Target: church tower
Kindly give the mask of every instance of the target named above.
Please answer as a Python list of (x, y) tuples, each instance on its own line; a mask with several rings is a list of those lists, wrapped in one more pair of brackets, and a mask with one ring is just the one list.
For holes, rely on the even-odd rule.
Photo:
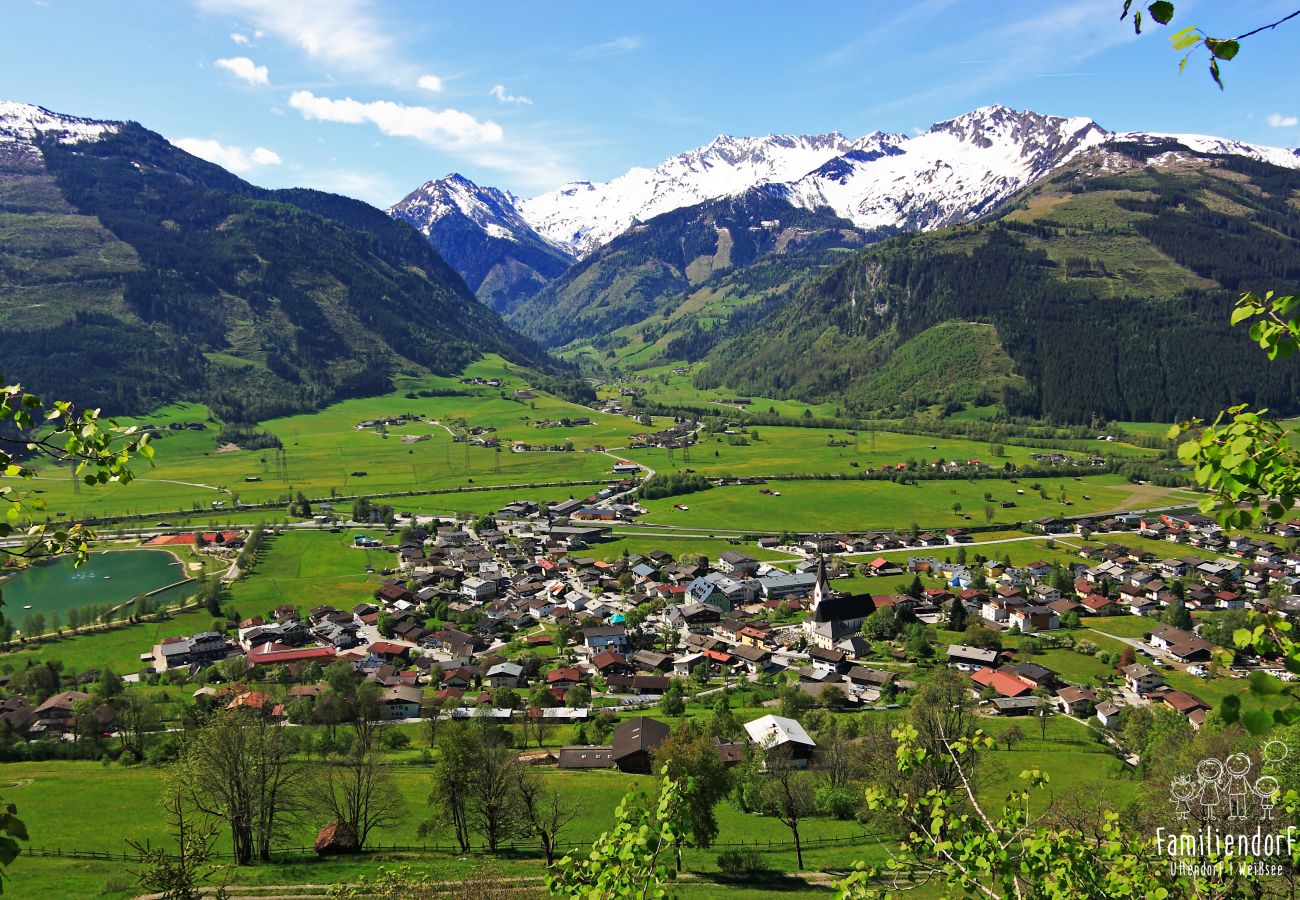
[(817, 578), (812, 594), (812, 604), (810, 620), (815, 621), (826, 621), (822, 614), (822, 602), (834, 596), (829, 584), (824, 556), (820, 556), (817, 571)]

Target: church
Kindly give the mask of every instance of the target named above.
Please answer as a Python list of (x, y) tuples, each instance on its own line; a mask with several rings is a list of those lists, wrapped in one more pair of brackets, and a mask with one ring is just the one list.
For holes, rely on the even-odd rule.
[(813, 590), (811, 613), (803, 625), (810, 645), (832, 650), (839, 642), (858, 634), (865, 619), (875, 610), (875, 603), (869, 594), (858, 595), (842, 594), (830, 589), (824, 557), (819, 559), (816, 583)]

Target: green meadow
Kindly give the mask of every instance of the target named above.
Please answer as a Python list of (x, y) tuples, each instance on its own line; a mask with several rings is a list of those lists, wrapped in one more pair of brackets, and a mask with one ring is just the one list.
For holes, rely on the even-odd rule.
[[(1102, 475), (1074, 478), (1025, 478), (1018, 484), (1003, 480), (934, 480), (905, 485), (887, 481), (823, 480), (773, 481), (761, 486), (730, 486), (646, 502), (645, 522), (703, 530), (808, 531), (906, 529), (914, 522), (924, 529), (1025, 522), (1048, 516), (1072, 515), (1191, 502), (1190, 491), (1131, 484), (1119, 476)], [(1036, 482), (1047, 495), (1046, 500), (1030, 488)], [(1015, 502), (1015, 507), (1002, 508), (1002, 501)], [(761, 492), (765, 489), (779, 492), (779, 497)], [(985, 507), (992, 511), (992, 519), (985, 519)]]

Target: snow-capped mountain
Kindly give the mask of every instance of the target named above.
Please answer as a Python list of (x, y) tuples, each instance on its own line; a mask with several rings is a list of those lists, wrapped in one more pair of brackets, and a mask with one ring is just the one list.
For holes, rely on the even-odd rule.
[(105, 134), (116, 132), (121, 126), (120, 122), (100, 121), (63, 115), (38, 106), (17, 102), (0, 100), (0, 152), (7, 150), (11, 153), (30, 154), (37, 153), (35, 143), (38, 136), (48, 133), (54, 134), (61, 143), (71, 143), (97, 139)]
[(807, 208), (827, 206), (863, 229), (922, 231), (972, 219), (986, 212), (1082, 150), (1103, 142), (1107, 133), (1090, 119), (1053, 117), (992, 106), (940, 123), (917, 137), (875, 134), (862, 139), (859, 147), (780, 188), (791, 203)]
[(519, 210), (537, 231), (551, 241), (570, 248), (577, 256), (584, 256), (623, 232), (633, 224), (672, 210), (723, 197), (738, 195), (759, 185), (791, 181), (855, 147), (853, 142), (837, 133), (808, 136), (774, 135), (759, 137), (720, 136), (709, 144), (670, 158), (653, 169), (636, 168), (606, 183), (576, 182), (522, 203)]
[(456, 172), (441, 179), (427, 182), (388, 210), (390, 215), (407, 222), (421, 232), (484, 302), (501, 310), (534, 293), (543, 283), (561, 273), (575, 259), (563, 248), (557, 247), (535, 232), (518, 210), (519, 199), (510, 193), (478, 185)]
[(543, 240), (581, 259), (634, 225), (671, 210), (741, 194), (758, 187), (805, 209), (827, 207), (868, 232), (922, 231), (971, 220), (994, 209), (1013, 194), (1081, 154), (1115, 143), (1179, 143), (1192, 152), (1246, 156), (1286, 167), (1300, 167), (1300, 151), (1205, 136), (1109, 132), (1089, 118), (1049, 116), (993, 104), (941, 123), (916, 136), (875, 132), (854, 140), (835, 133), (816, 135), (721, 136), (705, 146), (674, 156), (653, 168), (635, 168), (605, 183), (575, 182), (528, 200), (481, 188), (480, 202), (495, 211), (482, 230), (491, 236), (503, 227), (518, 236), (522, 220)]

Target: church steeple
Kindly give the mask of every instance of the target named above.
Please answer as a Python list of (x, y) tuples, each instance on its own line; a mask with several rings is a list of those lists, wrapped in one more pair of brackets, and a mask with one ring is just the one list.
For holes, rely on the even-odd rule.
[(833, 596), (829, 583), (824, 555), (819, 557), (816, 582), (812, 595), (812, 618), (817, 621), (817, 611), (823, 600)]

